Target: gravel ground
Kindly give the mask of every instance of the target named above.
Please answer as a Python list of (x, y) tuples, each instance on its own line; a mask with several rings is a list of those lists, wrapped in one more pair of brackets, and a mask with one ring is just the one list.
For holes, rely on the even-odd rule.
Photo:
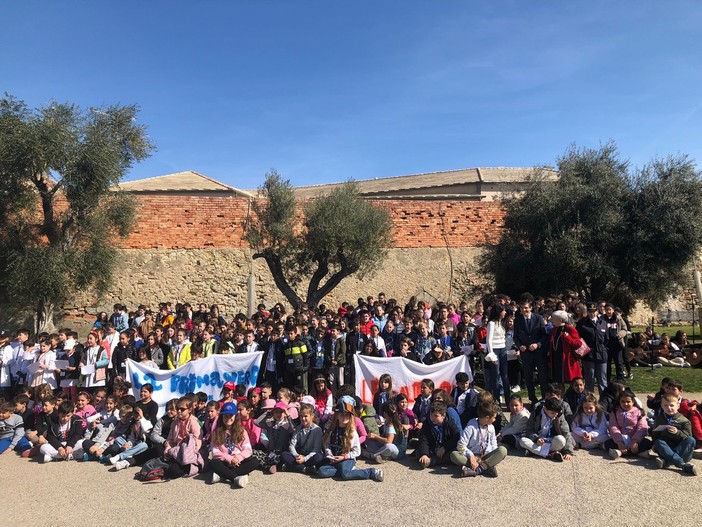
[[(256, 517), (256, 523), (267, 524), (284, 521), (286, 525), (325, 525), (341, 522), (346, 525), (397, 525), (427, 523), (513, 526), (538, 524), (591, 526), (618, 525), (695, 524), (702, 483), (702, 461), (693, 460), (701, 474), (698, 478), (684, 475), (677, 469), (656, 470), (653, 460), (607, 460), (602, 451), (591, 453), (578, 451), (572, 462), (556, 463), (544, 459), (526, 458), (512, 449), (506, 460), (498, 466), (499, 478), (458, 478), (456, 468), (419, 470), (412, 459), (384, 464), (385, 482), (320, 480), (297, 474), (281, 473), (267, 476), (255, 470), (246, 489), (233, 489), (226, 482), (208, 486), (202, 476), (168, 482), (141, 483), (133, 479), (136, 468), (113, 473), (113, 469), (95, 463), (61, 462), (42, 464), (9, 454), (0, 460), (0, 480), (3, 488), (24, 499), (5, 500), (0, 518), (0, 525), (70, 525), (89, 514), (91, 524), (102, 525), (114, 520), (120, 527), (151, 525), (238, 525), (246, 517)], [(74, 504), (86, 504), (90, 512), (77, 512)], [(687, 394), (698, 399), (702, 394)]]

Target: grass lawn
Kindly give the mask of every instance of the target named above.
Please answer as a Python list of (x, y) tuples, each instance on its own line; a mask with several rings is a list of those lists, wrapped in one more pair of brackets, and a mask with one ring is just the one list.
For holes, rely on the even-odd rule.
[[(684, 393), (695, 392), (702, 392), (702, 368), (681, 368), (665, 367), (653, 369), (639, 366), (637, 367), (632, 367), (633, 379), (628, 379), (624, 382), (635, 392), (640, 399), (645, 400), (646, 395), (655, 393), (659, 390), (661, 383), (661, 378), (668, 377), (681, 381), (684, 387)], [(526, 389), (523, 388), (519, 393), (524, 401), (528, 400), (528, 395)], [(537, 396), (539, 391), (537, 387)]]
[(670, 377), (681, 381), (684, 387), (684, 392), (702, 392), (702, 368), (677, 368), (665, 367), (653, 369), (642, 367), (632, 367), (632, 371), (634, 378), (626, 381), (630, 388), (638, 395), (644, 395), (650, 393), (655, 393), (660, 387), (661, 378)]

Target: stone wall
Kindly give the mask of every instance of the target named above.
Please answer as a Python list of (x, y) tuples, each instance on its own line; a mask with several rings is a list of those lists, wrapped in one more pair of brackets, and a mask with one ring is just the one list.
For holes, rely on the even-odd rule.
[[(238, 312), (247, 311), (247, 284), (250, 266), (248, 249), (129, 249), (121, 250), (119, 256), (121, 271), (116, 275), (113, 288), (101, 300), (84, 294), (64, 308), (63, 325), (82, 331), (92, 325), (96, 313), (103, 310), (110, 313), (113, 303), (120, 302), (132, 308), (142, 303), (153, 308), (161, 301), (188, 301), (193, 304), (200, 302), (219, 305), (222, 312), (229, 318)], [(403, 303), (413, 294), (431, 301), (433, 297), (441, 299), (449, 299), (449, 285), (451, 281), (451, 269), (450, 250), (454, 269), (463, 269), (472, 263), (479, 252), (478, 248), (390, 248), (387, 257), (378, 270), (362, 279), (350, 278), (343, 281), (324, 302), (335, 308), (343, 301), (355, 302), (359, 296), (376, 295), (381, 291)], [(264, 261), (253, 261), (257, 302), (263, 302), (268, 306), (286, 299), (277, 291)], [(454, 271), (454, 279), (461, 279)]]

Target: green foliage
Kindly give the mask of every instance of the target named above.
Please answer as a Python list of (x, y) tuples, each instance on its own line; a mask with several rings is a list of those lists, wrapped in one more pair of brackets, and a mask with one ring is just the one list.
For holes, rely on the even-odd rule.
[(79, 289), (94, 287), (100, 292), (108, 287), (114, 264), (114, 239), (128, 235), (134, 223), (135, 205), (131, 196), (110, 189), (121, 180), (132, 165), (148, 156), (153, 147), (148, 140), (144, 126), (136, 124), (138, 109), (133, 106), (113, 106), (97, 109), (82, 110), (75, 105), (53, 103), (33, 111), (7, 94), (0, 102), (0, 270), (0, 288), (6, 301), (20, 307), (59, 303)]
[(525, 192), (505, 198), (505, 230), (498, 244), (487, 248), (481, 261), (481, 269), (494, 277), (496, 290), (516, 296), (526, 291), (545, 296), (577, 292), (589, 299), (607, 298), (628, 311), (639, 297), (654, 307), (671, 292), (670, 285), (682, 279), (685, 266), (692, 260), (702, 239), (702, 181), (694, 163), (684, 156), (655, 161), (632, 173), (627, 162), (622, 161), (615, 146), (609, 143), (596, 150), (571, 148), (557, 161), (561, 179), (557, 182), (547, 181), (537, 170), (530, 179)]
[(374, 206), (359, 195), (357, 185), (350, 181), (334, 189), (331, 193), (310, 202), (304, 211), (300, 228), (296, 232), (296, 200), (289, 180), (283, 180), (277, 172), (273, 171), (266, 175), (266, 181), (259, 191), (264, 200), (254, 202), (252, 208), (254, 215), (246, 225), (246, 239), (256, 252), (253, 258), (264, 258), (279, 289), (294, 306), (302, 302), (302, 298), (295, 289), (305, 279), (309, 279), (305, 301), (314, 306), (346, 277), (356, 274), (360, 277), (374, 268), (382, 259), (390, 242), (391, 223), (388, 212), (382, 208)]

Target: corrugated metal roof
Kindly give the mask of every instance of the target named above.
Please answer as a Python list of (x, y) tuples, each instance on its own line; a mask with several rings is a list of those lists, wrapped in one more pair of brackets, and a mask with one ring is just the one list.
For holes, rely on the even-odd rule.
[(237, 194), (247, 197), (254, 197), (251, 193), (227, 185), (208, 177), (193, 171), (186, 171), (177, 173), (159, 176), (128, 182), (119, 183), (118, 189), (123, 191), (136, 193), (143, 192), (224, 192)]
[[(416, 190), (429, 188), (480, 182), (491, 183), (503, 182), (507, 183), (522, 182), (534, 171), (534, 167), (497, 167), (479, 168), (473, 168), (381, 178), (356, 181), (361, 195), (378, 195), (383, 193), (404, 190)], [(295, 193), (297, 198), (311, 198), (327, 193), (343, 183), (333, 183), (316, 185), (295, 187)], [(550, 179), (557, 179), (557, 171), (546, 167), (546, 177)]]

